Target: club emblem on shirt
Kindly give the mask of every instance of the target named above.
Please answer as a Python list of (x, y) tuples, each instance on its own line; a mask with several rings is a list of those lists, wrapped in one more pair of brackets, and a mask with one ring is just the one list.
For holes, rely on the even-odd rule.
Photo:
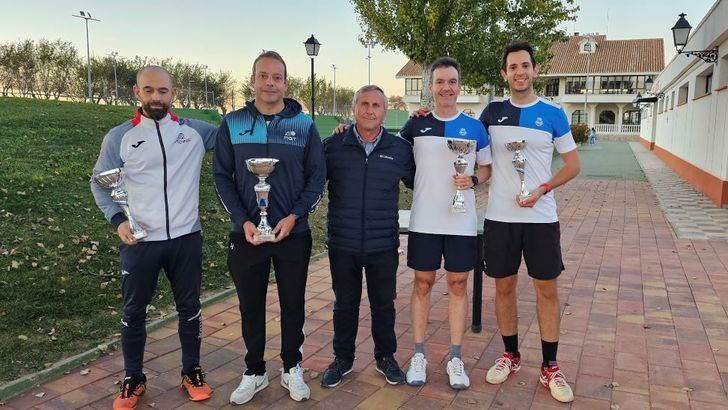
[(541, 117), (537, 117), (535, 121), (535, 125), (539, 127), (541, 127), (543, 125), (543, 121)]
[(461, 128), (459, 131), (459, 135), (462, 136), (466, 136), (467, 134), (467, 132), (465, 128)]
[(296, 132), (294, 131), (287, 131), (284, 135), (283, 139), (290, 141), (295, 141), (296, 139)]
[(177, 144), (181, 144), (186, 143), (190, 141), (190, 138), (186, 138), (184, 134), (183, 133), (179, 133), (176, 139), (175, 143)]

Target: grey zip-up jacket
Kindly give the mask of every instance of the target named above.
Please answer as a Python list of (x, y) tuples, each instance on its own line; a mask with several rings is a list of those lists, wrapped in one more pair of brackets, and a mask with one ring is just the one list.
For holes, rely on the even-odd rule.
[(97, 205), (107, 219), (115, 228), (126, 219), (120, 207), (112, 201), (109, 190), (98, 185), (94, 177), (101, 172), (122, 167), (124, 175), (123, 184), (128, 193), (128, 200), (132, 215), (147, 227), (148, 236), (142, 241), (156, 241), (172, 239), (200, 230), (199, 209), (199, 189), (200, 171), (205, 152), (214, 149), (216, 127), (203, 121), (178, 118), (171, 113), (159, 121), (143, 116), (139, 108), (134, 118), (110, 130), (103, 140), (100, 153), (92, 174), (90, 185)]

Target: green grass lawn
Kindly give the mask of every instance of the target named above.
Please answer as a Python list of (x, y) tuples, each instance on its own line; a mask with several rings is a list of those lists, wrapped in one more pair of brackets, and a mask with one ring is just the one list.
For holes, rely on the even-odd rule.
[[(121, 306), (118, 261), (118, 238), (93, 201), (88, 182), (104, 135), (112, 127), (130, 118), (134, 111), (130, 108), (0, 97), (0, 384), (43, 368), (60, 359), (86, 350), (117, 336)], [(202, 167), (200, 210), (204, 237), (204, 269), (203, 292), (210, 293), (231, 286), (226, 267), (228, 216), (219, 208), (212, 185), (211, 157), (208, 153)], [(149, 319), (157, 319), (173, 311), (171, 293), (164, 275), (160, 275), (159, 287), (153, 303), (157, 309), (150, 312)], [(310, 218), (314, 240), (314, 254), (324, 251), (326, 198)], [(178, 114), (216, 122), (213, 113), (190, 110)], [(401, 202), (403, 207), (409, 208), (411, 193), (407, 190)]]

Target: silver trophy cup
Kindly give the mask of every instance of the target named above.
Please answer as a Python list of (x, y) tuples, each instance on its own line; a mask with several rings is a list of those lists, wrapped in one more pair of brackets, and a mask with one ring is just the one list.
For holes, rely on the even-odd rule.
[(130, 228), (134, 238), (138, 240), (147, 236), (146, 230), (141, 227), (131, 213), (128, 201), (128, 194), (123, 185), (123, 180), (124, 174), (122, 168), (117, 168), (99, 173), (95, 178), (97, 183), (103, 187), (112, 190), (110, 195), (113, 201), (119, 205), (129, 222)]
[(514, 156), (512, 160), (512, 163), (518, 174), (520, 179), (520, 188), (519, 199), (522, 201), (529, 197), (530, 195), (525, 186), (525, 171), (526, 159), (521, 151), (526, 147), (526, 140), (520, 140), (507, 143), (505, 145), (509, 151), (514, 152)]
[[(463, 175), (466, 171), (468, 167), (468, 163), (464, 156), (472, 151), (475, 146), (475, 141), (470, 140), (448, 139), (447, 141), (448, 147), (452, 152), (458, 155), (457, 159), (453, 163), (455, 171), (458, 175)], [(467, 211), (465, 204), (465, 198), (463, 193), (460, 189), (456, 189), (456, 192), (452, 200), (451, 209), (452, 213), (463, 213)]]
[(275, 236), (272, 232), (272, 228), (269, 224), (267, 218), (267, 209), (269, 202), (269, 193), (271, 188), (270, 184), (266, 183), (266, 178), (274, 171), (275, 167), (279, 160), (271, 158), (253, 158), (246, 160), (247, 169), (258, 177), (259, 181), (254, 187), (256, 195), (257, 204), (260, 210), (260, 221), (257, 227), (259, 234), (254, 235), (254, 240), (260, 242), (268, 242), (274, 240)]

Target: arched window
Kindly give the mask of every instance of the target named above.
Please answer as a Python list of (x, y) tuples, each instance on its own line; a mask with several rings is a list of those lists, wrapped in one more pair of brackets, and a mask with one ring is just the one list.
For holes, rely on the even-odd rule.
[(641, 116), (641, 112), (638, 110), (630, 110), (632, 111), (627, 111), (623, 113), (623, 118), (622, 123), (626, 125), (638, 125), (640, 124)]
[(586, 124), (587, 120), (586, 115), (585, 115), (583, 110), (576, 110), (572, 113), (571, 118), (571, 124)]
[(604, 110), (606, 111), (602, 111), (599, 115), (599, 124), (615, 124), (615, 114), (613, 111), (609, 110)]

